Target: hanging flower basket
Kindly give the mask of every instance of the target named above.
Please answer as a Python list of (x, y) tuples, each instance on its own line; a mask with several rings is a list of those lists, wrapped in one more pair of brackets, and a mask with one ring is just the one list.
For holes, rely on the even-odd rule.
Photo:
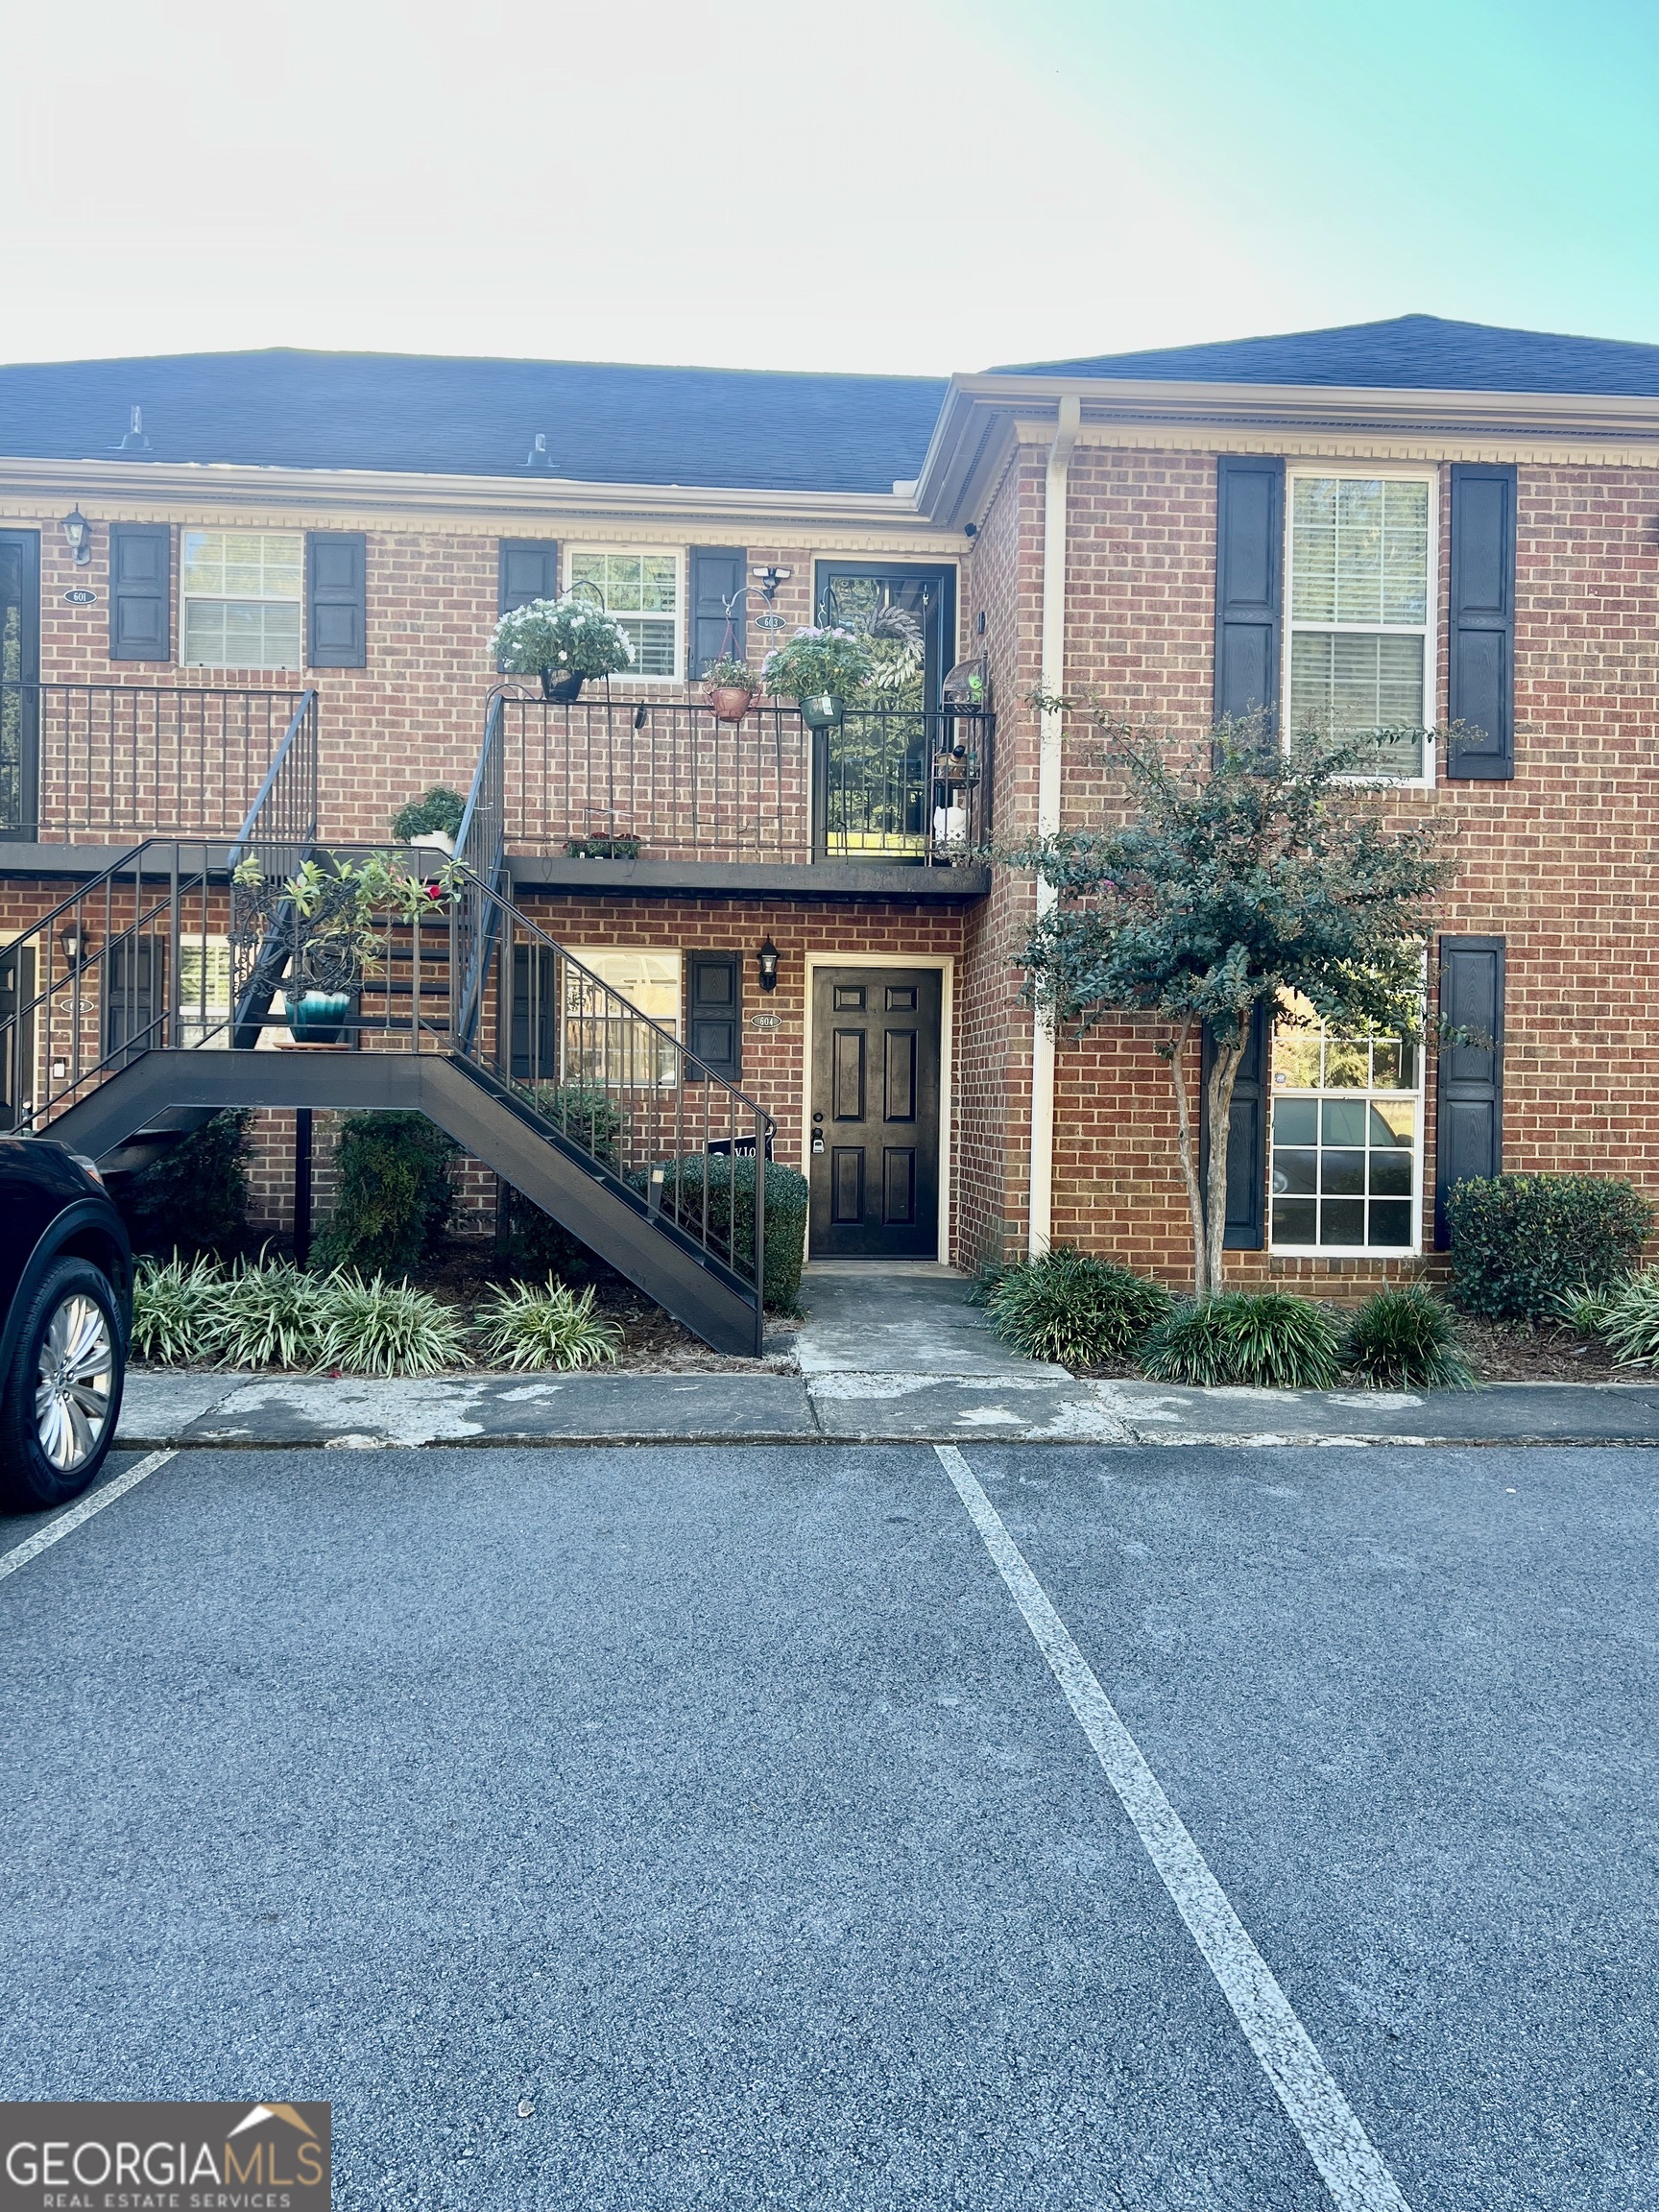
[(540, 676), (543, 698), (564, 704), (578, 697), (584, 681), (627, 670), (634, 662), (634, 648), (626, 631), (585, 592), (551, 600), (535, 600), (501, 616), (492, 637), (492, 649), (503, 672)]
[(733, 724), (740, 722), (746, 713), (758, 687), (758, 681), (744, 662), (724, 655), (710, 663), (704, 673), (705, 696), (719, 722)]
[(761, 674), (766, 686), (777, 695), (796, 698), (808, 728), (824, 729), (840, 720), (846, 698), (865, 686), (875, 666), (867, 644), (852, 632), (833, 627), (797, 629), (792, 638), (768, 656)]

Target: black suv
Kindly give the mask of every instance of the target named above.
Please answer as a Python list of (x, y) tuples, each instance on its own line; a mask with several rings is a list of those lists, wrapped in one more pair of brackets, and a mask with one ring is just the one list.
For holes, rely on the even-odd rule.
[(51, 1141), (0, 1135), (0, 1505), (22, 1511), (59, 1505), (79, 1495), (94, 1479), (114, 1439), (122, 1393), (132, 1311), (132, 1251), (124, 1225), (93, 1165)]

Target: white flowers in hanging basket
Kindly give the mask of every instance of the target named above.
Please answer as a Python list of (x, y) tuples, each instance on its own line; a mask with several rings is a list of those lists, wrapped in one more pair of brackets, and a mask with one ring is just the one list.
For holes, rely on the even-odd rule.
[(535, 674), (544, 670), (589, 679), (608, 676), (631, 667), (635, 658), (633, 643), (622, 626), (586, 595), (569, 595), (557, 600), (536, 600), (500, 616), (492, 637), (492, 649), (499, 665), (509, 673)]

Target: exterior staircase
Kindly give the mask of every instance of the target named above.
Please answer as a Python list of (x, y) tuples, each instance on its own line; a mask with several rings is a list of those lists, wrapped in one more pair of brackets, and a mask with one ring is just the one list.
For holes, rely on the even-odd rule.
[[(317, 788), (300, 714), (236, 844), (227, 853), (175, 840), (147, 840), (62, 902), (22, 940), (15, 1010), (0, 1021), (0, 1055), (18, 1126), (63, 1142), (117, 1173), (140, 1166), (215, 1111), (236, 1106), (421, 1112), (718, 1351), (757, 1354), (763, 1331), (764, 1177), (757, 1174), (753, 1228), (703, 1179), (671, 1176), (666, 1209), (657, 1165), (690, 1155), (768, 1154), (771, 1118), (514, 907), (504, 889), (498, 702), (494, 703), (453, 863), (433, 879), (426, 904), (377, 919), (372, 956), (356, 959), (345, 1043), (295, 1045), (271, 1011), (276, 991), (300, 987), (316, 945), (285, 884), (317, 848), (315, 808), (295, 796)], [(212, 975), (206, 947), (228, 940), (229, 977)], [(259, 882), (237, 881), (238, 863), (257, 860)]]

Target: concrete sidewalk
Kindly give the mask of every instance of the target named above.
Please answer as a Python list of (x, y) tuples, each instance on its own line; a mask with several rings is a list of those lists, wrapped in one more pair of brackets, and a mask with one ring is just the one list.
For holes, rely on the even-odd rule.
[(968, 1304), (969, 1280), (941, 1264), (812, 1262), (802, 1282), (807, 1317), (791, 1343), (800, 1372), (481, 1374), (393, 1381), (281, 1375), (132, 1371), (119, 1429), (123, 1445), (376, 1447), (472, 1443), (937, 1442), (981, 1440), (1148, 1444), (1659, 1442), (1659, 1384), (1503, 1384), (1469, 1393), (1309, 1392), (1179, 1388), (1144, 1382), (1093, 1382), (1014, 1353), (992, 1333), (983, 1312)]
[(1177, 1388), (1145, 1382), (1090, 1382), (1033, 1365), (1023, 1374), (951, 1375), (835, 1371), (803, 1375), (497, 1374), (390, 1381), (133, 1370), (129, 1379), (119, 1435), (123, 1446), (378, 1446), (469, 1443), (572, 1444), (589, 1442), (933, 1441), (998, 1440), (1052, 1443), (1264, 1445), (1297, 1443), (1659, 1443), (1659, 1384), (1500, 1384), (1468, 1393), (1305, 1392)]

